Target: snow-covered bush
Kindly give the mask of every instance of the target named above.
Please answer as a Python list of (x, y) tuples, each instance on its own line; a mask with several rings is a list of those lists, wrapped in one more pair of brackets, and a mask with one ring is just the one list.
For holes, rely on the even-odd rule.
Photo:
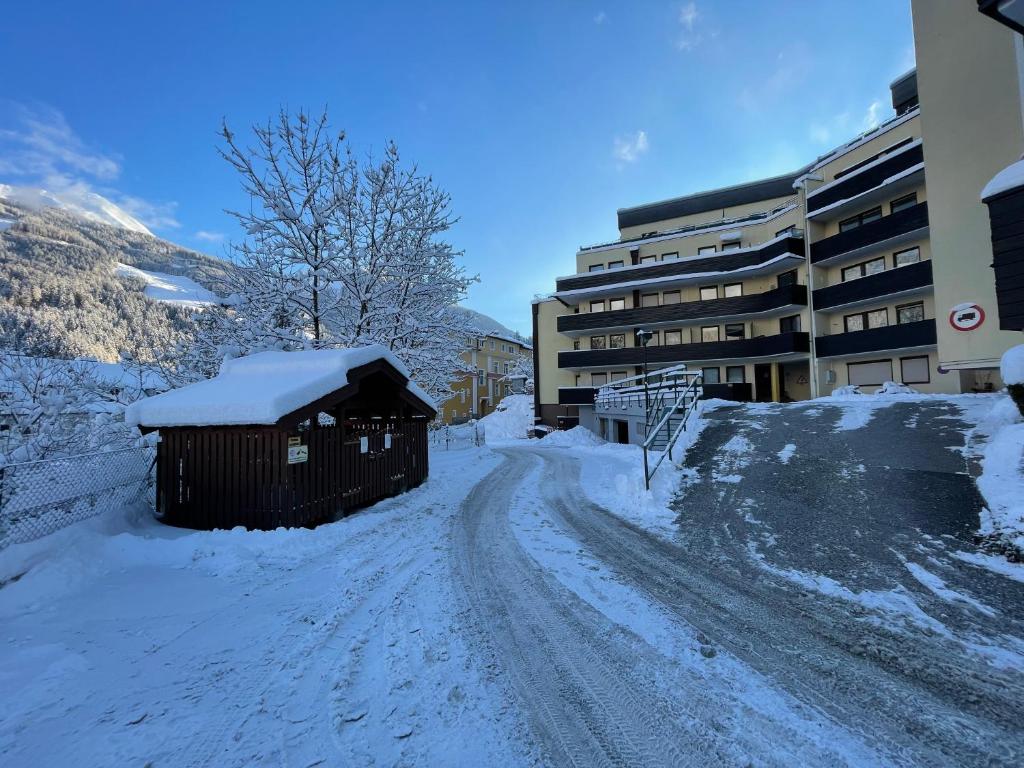
[(911, 387), (905, 384), (892, 381), (888, 381), (875, 391), (876, 395), (912, 394), (919, 394), (919, 392)]
[(1018, 345), (1006, 351), (1002, 357), (1000, 369), (1002, 379), (1007, 386), (1010, 395), (1022, 415), (1024, 415), (1024, 345)]

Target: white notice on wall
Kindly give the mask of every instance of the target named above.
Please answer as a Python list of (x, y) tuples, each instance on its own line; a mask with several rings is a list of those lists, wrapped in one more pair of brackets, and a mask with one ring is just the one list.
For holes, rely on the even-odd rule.
[(389, 450), (392, 446), (392, 437), (390, 433), (386, 433), (384, 437), (384, 448)]
[(288, 446), (288, 464), (305, 463), (308, 459), (308, 446), (304, 445)]
[(360, 452), (364, 454), (368, 452), (369, 448), (368, 447), (368, 436), (364, 436), (360, 438)]

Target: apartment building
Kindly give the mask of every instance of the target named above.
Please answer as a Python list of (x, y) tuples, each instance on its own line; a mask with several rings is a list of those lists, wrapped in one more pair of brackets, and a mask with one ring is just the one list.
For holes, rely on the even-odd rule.
[[(1018, 158), (1024, 145), (1015, 35), (978, 13), (971, 3), (913, 2), (919, 67), (890, 84), (895, 116), (790, 174), (618, 210), (619, 240), (579, 248), (574, 272), (558, 279), (551, 295), (534, 301), (535, 412), (545, 424), (571, 426), (598, 387), (658, 367), (681, 364), (702, 372), (706, 394), (740, 400), (789, 401), (825, 395), (850, 383), (871, 389), (887, 381), (903, 382), (922, 392), (947, 393), (999, 390), (998, 356), (1021, 337), (998, 330), (988, 217), (979, 192), (993, 174)], [(639, 329), (651, 333), (646, 345), (640, 344)]]
[(512, 331), (486, 315), (469, 310), (463, 310), (470, 315), (473, 326), (479, 330), (480, 335), (470, 339), (467, 349), (461, 355), (465, 367), (459, 379), (452, 384), (453, 395), (441, 405), (437, 417), (447, 424), (457, 424), (485, 416), (492, 412), (504, 396), (512, 393), (516, 385), (507, 377), (515, 371), (518, 361), (532, 353), (532, 345)]

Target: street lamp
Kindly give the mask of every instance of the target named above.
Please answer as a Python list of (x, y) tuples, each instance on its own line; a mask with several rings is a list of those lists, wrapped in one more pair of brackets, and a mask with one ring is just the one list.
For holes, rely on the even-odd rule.
[(1024, 34), (1024, 0), (978, 0), (978, 10), (988, 16), (1019, 33)]

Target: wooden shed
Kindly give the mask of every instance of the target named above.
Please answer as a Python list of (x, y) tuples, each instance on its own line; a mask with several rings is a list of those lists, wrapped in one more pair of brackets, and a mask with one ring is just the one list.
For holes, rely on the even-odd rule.
[(200, 529), (243, 527), (268, 530), (283, 526), (308, 526), (419, 485), (428, 475), (427, 425), (437, 412), (433, 402), (410, 380), (408, 370), (382, 346), (369, 346), (355, 349), (260, 353), (227, 361), (215, 378), (142, 400), (129, 407), (125, 418), (144, 432), (158, 431), (157, 472), (157, 513), (169, 525)]

